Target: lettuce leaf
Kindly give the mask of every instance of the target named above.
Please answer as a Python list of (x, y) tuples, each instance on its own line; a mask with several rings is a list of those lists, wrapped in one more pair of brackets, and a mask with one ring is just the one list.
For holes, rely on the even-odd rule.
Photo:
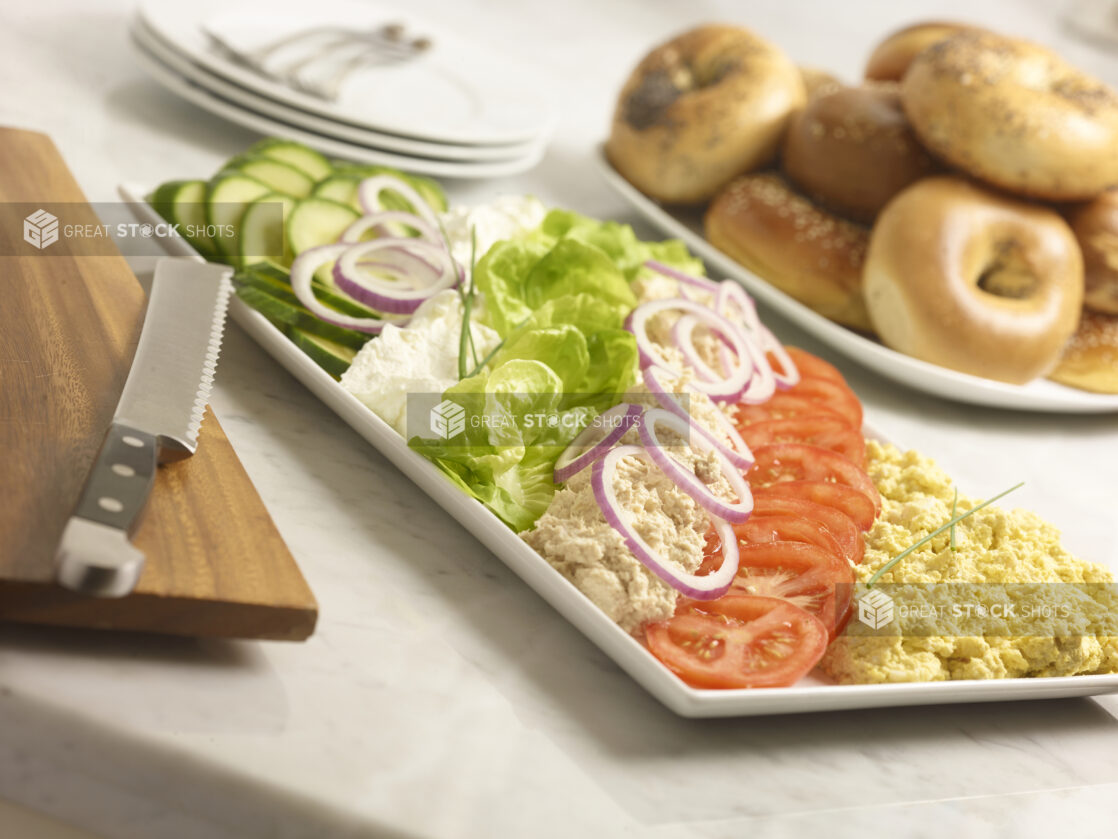
[(463, 407), (467, 420), (465, 429), (450, 439), (411, 438), (409, 445), (436, 463), (457, 485), (487, 506), (517, 532), (529, 529), (546, 510), (557, 488), (553, 481), (554, 462), (569, 443), (597, 414), (617, 403), (638, 376), (638, 352), (634, 336), (622, 327), (637, 300), (629, 286), (648, 259), (657, 259), (686, 271), (702, 273), (702, 266), (679, 242), (647, 243), (638, 240), (630, 227), (611, 222), (601, 222), (566, 211), (552, 211), (539, 228), (518, 238), (496, 243), (475, 266), (474, 280), (485, 297), (485, 321), (505, 339), (484, 370), (453, 385), (443, 396)]

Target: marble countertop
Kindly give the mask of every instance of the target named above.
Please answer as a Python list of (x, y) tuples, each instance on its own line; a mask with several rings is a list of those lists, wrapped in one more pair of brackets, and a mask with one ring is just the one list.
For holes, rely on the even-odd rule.
[[(888, 834), (911, 836), (1104, 835), (1118, 795), (1118, 697), (862, 711), (756, 719), (696, 721), (678, 718), (657, 703), (239, 331), (229, 329), (212, 404), (321, 604), (319, 630), (306, 644), (206, 642), (3, 626), (0, 634), (0, 798), (100, 835), (144, 839), (411, 835), (423, 837), (584, 836), (689, 837)], [(785, 47), (796, 59), (855, 78), (866, 53), (882, 32), (923, 17), (969, 19), (1049, 42), (1100, 76), (1118, 83), (1118, 61), (1066, 35), (1051, 2), (786, 2), (616, 3), (416, 0), (410, 5), (534, 68), (560, 98), (564, 117), (546, 159), (531, 173), (499, 182), (449, 184), (453, 200), (480, 200), (500, 192), (525, 191), (594, 215), (636, 221), (594, 171), (590, 155), (606, 132), (614, 94), (629, 69), (650, 45), (693, 22), (724, 19), (746, 23)], [(129, 52), (126, 34), (130, 3), (46, 0), (7, 8), (0, 34), (0, 76), (9, 80), (0, 109), (0, 123), (43, 130), (53, 136), (91, 200), (114, 200), (118, 181), (151, 182), (209, 172), (256, 137), (171, 97), (146, 79)], [(838, 359), (874, 421), (898, 440), (933, 454), (973, 496), (992, 495), (1012, 479), (1028, 482), (1015, 499), (1062, 526), (1072, 551), (1118, 568), (1118, 417), (1010, 413), (944, 402), (909, 391)], [(777, 334), (813, 349), (819, 346), (773, 315)]]

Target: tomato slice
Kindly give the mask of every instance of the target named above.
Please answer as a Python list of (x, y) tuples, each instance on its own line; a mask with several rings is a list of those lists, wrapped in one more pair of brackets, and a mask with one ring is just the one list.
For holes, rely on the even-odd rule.
[[(773, 495), (805, 500), (833, 508), (849, 517), (860, 531), (865, 532), (872, 527), (877, 515), (874, 505), (863, 493), (841, 484), (804, 480), (806, 481), (783, 481), (765, 488)], [(760, 490), (753, 493), (755, 497)]]
[(844, 417), (852, 427), (858, 430), (862, 428), (863, 413), (861, 404), (857, 397), (849, 387), (843, 384), (821, 378), (805, 378), (784, 393), (813, 402)]
[(732, 527), (741, 544), (763, 544), (780, 541), (806, 543), (817, 547), (845, 560), (845, 553), (837, 540), (825, 526), (818, 522), (803, 517), (787, 515), (764, 516), (754, 514), (745, 522)]
[(694, 687), (727, 689), (788, 686), (795, 683), (813, 668), (825, 651), (828, 640), (827, 628), (813, 615), (781, 599), (761, 596), (726, 596), (700, 605), (687, 605), (670, 619), (645, 626), (646, 639), (653, 654), (684, 681)]
[(740, 431), (754, 423), (808, 415), (813, 416), (824, 415), (846, 421), (845, 417), (821, 404), (802, 397), (795, 396), (788, 392), (777, 392), (766, 402), (754, 405), (742, 403), (737, 406), (736, 421)]
[(846, 380), (840, 371), (828, 362), (800, 348), (792, 346), (785, 346), (785, 350), (793, 361), (799, 371), (801, 378), (821, 378), (846, 386)]
[(875, 518), (881, 507), (880, 495), (867, 473), (846, 458), (828, 449), (804, 444), (792, 443), (779, 443), (754, 448), (755, 465), (745, 474), (752, 486), (765, 487), (788, 481), (808, 481), (828, 483), (846, 486), (863, 494), (872, 504)]
[(836, 452), (864, 469), (866, 457), (864, 437), (839, 416), (820, 414), (810, 415), (806, 414), (754, 423), (741, 429), (742, 436), (751, 449), (774, 443), (802, 443), (821, 447)]
[(847, 514), (836, 508), (797, 497), (776, 494), (767, 489), (755, 489), (753, 493), (754, 504), (753, 517), (760, 519), (774, 517), (791, 517), (805, 519), (826, 529), (836, 541), (845, 559), (852, 564), (860, 564), (864, 554), (864, 540), (861, 530)]

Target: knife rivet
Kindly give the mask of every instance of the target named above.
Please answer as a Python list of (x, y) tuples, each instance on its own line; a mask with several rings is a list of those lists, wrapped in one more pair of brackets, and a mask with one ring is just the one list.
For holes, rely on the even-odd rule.
[(125, 508), (122, 502), (115, 498), (109, 497), (102, 497), (98, 499), (98, 505), (104, 510), (114, 513), (119, 513)]
[(136, 473), (134, 468), (126, 464), (120, 463), (112, 464), (111, 470), (117, 475), (123, 477), (133, 477)]
[(144, 444), (141, 439), (130, 435), (122, 436), (122, 442), (129, 446), (137, 448), (142, 448)]

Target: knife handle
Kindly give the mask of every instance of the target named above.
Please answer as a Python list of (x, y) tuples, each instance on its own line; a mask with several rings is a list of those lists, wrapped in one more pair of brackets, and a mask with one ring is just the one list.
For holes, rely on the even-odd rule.
[(64, 587), (87, 594), (108, 597), (122, 597), (132, 590), (141, 573), (145, 559), (144, 554), (129, 542), (153, 486), (157, 466), (158, 444), (156, 437), (122, 423), (113, 422), (103, 443), (75, 510), (65, 528), (58, 555), (57, 578)]

